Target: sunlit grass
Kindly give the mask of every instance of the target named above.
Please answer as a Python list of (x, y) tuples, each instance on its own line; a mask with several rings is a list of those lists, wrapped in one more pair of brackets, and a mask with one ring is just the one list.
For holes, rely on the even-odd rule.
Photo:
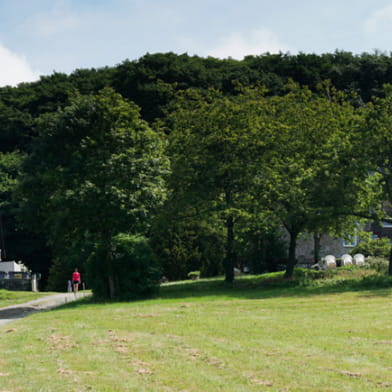
[(221, 279), (168, 284), (163, 287), (159, 298), (140, 302), (99, 304), (87, 300), (52, 311), (34, 315), (0, 328), (0, 391), (65, 391), (231, 391), (288, 391), (292, 392), (319, 391), (323, 392), (342, 391), (363, 392), (392, 390), (392, 318), (391, 305), (392, 291), (387, 280), (377, 276), (382, 287), (369, 289), (375, 282), (359, 279), (355, 271), (346, 276), (347, 288), (334, 275), (323, 282), (285, 281), (279, 273), (271, 276), (245, 277), (237, 280), (234, 285), (227, 285)]
[(0, 289), (0, 308), (27, 302), (39, 298), (43, 296), (49, 295), (52, 293), (42, 292), (20, 291), (12, 291)]

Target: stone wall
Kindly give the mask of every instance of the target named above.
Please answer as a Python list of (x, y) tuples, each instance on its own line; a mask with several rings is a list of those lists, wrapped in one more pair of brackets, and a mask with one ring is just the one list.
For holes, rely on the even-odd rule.
[[(320, 258), (324, 257), (328, 255), (333, 255), (336, 257), (340, 257), (344, 254), (349, 253), (354, 246), (348, 246), (344, 242), (342, 238), (335, 238), (327, 234), (323, 234), (321, 238), (320, 245)], [(308, 233), (304, 233), (297, 238), (296, 256), (299, 260), (299, 258), (306, 260), (309, 264), (314, 258), (314, 244), (313, 235)], [(289, 238), (288, 233), (284, 230), (282, 233), (284, 239), (288, 244)]]
[(0, 289), (12, 290), (17, 291), (32, 291), (32, 284), (31, 279), (0, 279)]
[[(320, 246), (320, 257), (324, 257), (328, 255), (333, 255), (336, 257), (340, 257), (344, 254), (349, 253), (353, 247), (351, 246), (344, 246), (343, 238), (334, 238), (326, 234), (321, 237)], [(314, 241), (312, 235), (308, 235), (304, 234), (298, 239), (296, 252), (297, 256), (303, 255), (306, 258), (314, 258)]]

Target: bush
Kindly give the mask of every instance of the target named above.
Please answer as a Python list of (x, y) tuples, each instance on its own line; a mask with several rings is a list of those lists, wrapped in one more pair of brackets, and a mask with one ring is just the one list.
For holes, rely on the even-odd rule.
[(362, 233), (360, 241), (358, 245), (352, 249), (350, 253), (353, 255), (357, 253), (360, 253), (366, 256), (389, 257), (391, 247), (390, 238), (380, 238), (372, 239), (370, 233)]
[(388, 271), (389, 263), (388, 259), (381, 257), (368, 257), (367, 260), (366, 260), (369, 265), (369, 267), (373, 269), (382, 274), (388, 274)]
[[(127, 300), (144, 298), (149, 297), (157, 293), (161, 274), (159, 263), (146, 238), (141, 236), (133, 236), (125, 234), (118, 234), (112, 241), (109, 258), (107, 250), (100, 247), (90, 256), (88, 264), (88, 274), (90, 283), (95, 297), (102, 298), (108, 298), (120, 300)], [(110, 263), (104, 261), (110, 259)]]
[(331, 276), (332, 274), (332, 270), (318, 270), (302, 268), (294, 268), (293, 278), (299, 280), (308, 280), (323, 279)]

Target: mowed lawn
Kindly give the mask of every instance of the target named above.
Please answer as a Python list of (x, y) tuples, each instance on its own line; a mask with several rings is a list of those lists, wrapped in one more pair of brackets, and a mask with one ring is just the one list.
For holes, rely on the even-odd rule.
[(51, 294), (52, 293), (37, 292), (19, 291), (15, 291), (17, 292), (0, 289), (0, 308), (19, 304), (34, 300)]
[(160, 298), (141, 302), (96, 304), (87, 301), (31, 316), (0, 328), (0, 392), (120, 391), (212, 391), (282, 391), (293, 392), (392, 391), (392, 290), (388, 288), (346, 290), (342, 284), (338, 290), (298, 287), (266, 287), (249, 284), (228, 288), (220, 281), (204, 281), (163, 286)]

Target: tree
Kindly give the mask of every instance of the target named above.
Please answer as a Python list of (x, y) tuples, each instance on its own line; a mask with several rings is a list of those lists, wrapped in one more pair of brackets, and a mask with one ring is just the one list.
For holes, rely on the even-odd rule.
[(256, 175), (262, 166), (263, 153), (267, 148), (264, 139), (264, 133), (269, 131), (263, 117), (264, 108), (262, 104), (264, 91), (260, 88), (257, 92), (257, 99), (252, 99), (242, 94), (235, 96), (225, 96), (221, 91), (211, 90), (204, 94), (190, 89), (179, 97), (174, 109), (168, 117), (170, 140), (169, 150), (172, 161), (172, 180), (171, 184), (176, 205), (184, 211), (190, 211), (186, 206), (191, 206), (197, 215), (213, 217), (218, 213), (226, 229), (226, 254), (224, 264), (226, 282), (232, 282), (234, 278), (234, 268), (236, 260), (235, 249), (235, 224), (243, 216), (247, 214), (254, 197), (251, 190), (254, 185)]
[(32, 152), (24, 164), (25, 176), (21, 187), (24, 198), (24, 219), (38, 231), (44, 230), (57, 256), (64, 259), (67, 254), (68, 248), (72, 249), (86, 237), (106, 251), (101, 269), (106, 274), (107, 292), (110, 297), (116, 296), (118, 276), (112, 265), (110, 249), (112, 239), (121, 232), (136, 233), (143, 232), (153, 211), (165, 198), (164, 176), (168, 169), (168, 163), (163, 154), (164, 146), (162, 137), (150, 128), (146, 122), (140, 119), (139, 110), (135, 105), (125, 100), (110, 89), (104, 89), (97, 95), (77, 96), (73, 98), (70, 105), (53, 113), (44, 115), (39, 119), (37, 127), (38, 136), (34, 142)]
[[(123, 300), (130, 300), (150, 297), (158, 291), (161, 275), (161, 271), (159, 263), (156, 256), (152, 250), (148, 240), (144, 237), (135, 235), (133, 236), (126, 234), (118, 234), (111, 240), (111, 261), (117, 274), (114, 277), (117, 290), (116, 295), (116, 299)], [(96, 250), (90, 255), (87, 266), (94, 294), (97, 298), (106, 298), (107, 294), (105, 289), (106, 271), (100, 268), (104, 267), (100, 261), (106, 257), (107, 249), (99, 245)]]
[(219, 214), (202, 214), (192, 207), (183, 202), (178, 205), (178, 198), (173, 194), (160, 210), (151, 229), (151, 240), (152, 246), (160, 260), (164, 276), (170, 280), (179, 280), (186, 279), (190, 271), (199, 271), (204, 278), (223, 274), (223, 260), (225, 252), (225, 234)]
[(291, 277), (296, 263), (295, 251), (298, 235), (304, 231), (313, 232), (335, 229), (348, 222), (347, 217), (355, 211), (355, 207), (361, 200), (359, 195), (363, 187), (363, 180), (366, 176), (356, 156), (353, 142), (361, 124), (362, 115), (348, 103), (346, 97), (333, 91), (327, 84), (326, 97), (314, 95), (308, 88), (301, 88), (295, 84), (290, 86), (290, 91), (282, 97), (271, 97), (269, 103), (271, 110), (270, 126), (274, 128), (272, 145), (260, 175), (260, 193), (274, 216), (279, 220), (286, 229), (290, 236), (286, 277)]
[[(378, 199), (378, 207), (383, 206), (383, 208), (378, 210), (380, 220), (392, 221), (390, 206), (392, 202), (392, 86), (388, 85), (384, 87), (385, 97), (376, 99), (367, 114), (366, 122), (362, 130), (361, 137), (361, 152), (364, 156), (364, 159), (369, 163), (368, 169), (373, 182), (379, 186)], [(392, 249), (391, 247), (389, 262), (389, 275), (392, 275)]]
[(0, 101), (0, 151), (4, 153), (20, 150), (25, 150), (27, 146), (31, 141), (31, 130), (32, 120), (30, 115), (19, 110), (13, 106), (7, 105)]
[(1, 259), (6, 260), (7, 258), (7, 250), (5, 245), (9, 243), (8, 240), (12, 241), (13, 234), (15, 231), (16, 224), (13, 213), (13, 209), (15, 209), (14, 194), (17, 185), (22, 159), (23, 161), (23, 155), (16, 151), (9, 153), (0, 153), (0, 176), (1, 180), (0, 185), (0, 241)]

